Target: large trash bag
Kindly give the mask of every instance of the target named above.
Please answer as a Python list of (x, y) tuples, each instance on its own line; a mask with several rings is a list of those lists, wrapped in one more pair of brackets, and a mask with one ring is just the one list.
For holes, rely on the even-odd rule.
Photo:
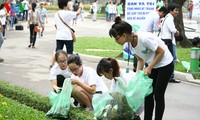
[(131, 79), (126, 90), (126, 98), (129, 105), (134, 112), (136, 112), (140, 106), (144, 103), (145, 97), (152, 93), (153, 89), (152, 85), (153, 81), (153, 80), (148, 77), (149, 76), (144, 75), (144, 71), (138, 71), (135, 76)]
[[(121, 94), (123, 93), (115, 92), (110, 92), (112, 93), (99, 94), (95, 95), (94, 99), (93, 100), (93, 106), (94, 110), (94, 114), (97, 119), (98, 120), (130, 120), (134, 117), (133, 112), (129, 106), (126, 99), (125, 95)], [(97, 102), (97, 104), (94, 103), (95, 102)]]
[(73, 87), (71, 83), (71, 79), (70, 78), (66, 78), (63, 84), (63, 85), (62, 89), (60, 93), (56, 93), (53, 91), (51, 91), (48, 95), (48, 96), (50, 100), (50, 102), (52, 106), (50, 110), (46, 113), (46, 116), (56, 118), (68, 118), (68, 113), (70, 108), (70, 104), (71, 94)]
[(143, 71), (138, 71), (138, 72), (133, 78), (129, 78), (131, 79), (129, 85), (128, 83), (128, 87), (121, 78), (118, 78), (116, 82), (116, 86), (113, 92), (101, 94), (95, 94), (93, 97), (92, 103), (94, 111), (94, 116), (99, 120), (122, 120), (120, 119), (130, 120), (134, 119), (134, 115), (135, 113), (138, 109), (144, 102), (144, 98), (152, 92), (152, 86), (151, 86), (153, 81), (147, 76), (145, 76)]

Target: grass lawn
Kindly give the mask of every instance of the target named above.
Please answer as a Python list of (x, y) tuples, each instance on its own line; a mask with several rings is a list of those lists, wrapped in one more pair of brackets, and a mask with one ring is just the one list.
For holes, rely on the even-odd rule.
[(0, 94), (0, 120), (29, 120), (31, 118), (33, 120), (51, 120), (46, 117), (44, 112), (38, 111), (32, 108), (18, 102), (11, 99), (7, 98)]
[[(117, 57), (122, 53), (123, 49), (123, 46), (117, 44), (114, 39), (107, 37), (79, 37), (76, 43), (75, 44), (75, 52), (78, 53), (84, 54), (97, 56), (104, 57), (110, 57), (118, 59), (123, 60), (122, 56), (121, 58)], [(177, 47), (177, 57), (180, 61), (190, 61), (190, 48), (185, 48)], [(186, 72), (186, 70), (181, 63), (177, 63), (174, 70), (182, 72)], [(200, 73), (196, 73), (198, 74), (193, 74), (195, 78), (200, 78)]]

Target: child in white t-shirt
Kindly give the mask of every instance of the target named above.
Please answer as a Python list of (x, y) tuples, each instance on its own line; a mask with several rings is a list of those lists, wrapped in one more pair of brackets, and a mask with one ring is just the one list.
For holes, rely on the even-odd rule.
[(92, 98), (94, 94), (101, 94), (108, 91), (107, 87), (102, 79), (97, 74), (95, 70), (89, 67), (86, 67), (82, 65), (82, 61), (79, 55), (73, 54), (68, 58), (68, 62), (67, 63), (70, 70), (73, 74), (71, 78), (72, 78), (72, 84), (74, 85), (72, 93), (72, 95), (83, 107), (85, 104), (87, 112), (92, 110)]
[[(131, 79), (134, 77), (135, 73), (131, 71), (128, 72), (128, 74), (124, 68), (124, 70), (120, 69), (119, 65), (116, 59), (110, 58), (102, 58), (98, 64), (97, 67), (97, 74), (100, 76), (104, 75), (106, 78), (112, 80), (111, 86), (110, 89), (111, 92), (115, 92), (114, 91), (116, 87), (116, 81), (119, 76), (122, 79), (122, 81), (123, 79), (125, 84), (122, 84), (122, 85), (125, 89), (128, 85)], [(139, 116), (143, 110), (143, 106), (142, 106), (136, 111), (135, 115), (137, 115), (134, 117), (139, 117)]]
[(62, 88), (64, 80), (66, 79), (64, 78), (71, 78), (72, 73), (69, 70), (67, 64), (68, 55), (65, 51), (61, 50), (60, 50), (56, 52), (55, 57), (56, 63), (52, 68), (50, 72), (50, 80), (52, 85), (52, 89), (53, 88), (55, 92), (60, 92)]

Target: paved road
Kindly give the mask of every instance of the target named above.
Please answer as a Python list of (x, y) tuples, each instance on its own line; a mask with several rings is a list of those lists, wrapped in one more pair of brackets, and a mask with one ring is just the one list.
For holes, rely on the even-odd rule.
[[(5, 63), (0, 63), (0, 80), (3, 80), (12, 84), (18, 85), (29, 89), (39, 93), (46, 96), (51, 89), (51, 85), (48, 79), (49, 77), (49, 71), (48, 67), (50, 63), (51, 58), (51, 54), (55, 47), (55, 30), (53, 24), (53, 19), (50, 15), (46, 28), (44, 36), (38, 39), (37, 38), (36, 49), (32, 49), (27, 47), (29, 43), (29, 32), (26, 28), (28, 23), (23, 22), (25, 29), (24, 31), (7, 31), (6, 34), (7, 38), (4, 42), (3, 46), (1, 50), (1, 57), (5, 58)], [(183, 82), (179, 84), (169, 84), (166, 93), (166, 108), (163, 120), (199, 120), (200, 116), (200, 86), (195, 84), (191, 84), (186, 82)], [(100, 20), (93, 22), (89, 19), (85, 19), (85, 21), (78, 21), (78, 25), (74, 27), (78, 36), (108, 36), (108, 31), (112, 23), (110, 23)], [(84, 64), (91, 67), (96, 68), (97, 63), (89, 61), (83, 60)], [(108, 87), (111, 81), (106, 80)]]

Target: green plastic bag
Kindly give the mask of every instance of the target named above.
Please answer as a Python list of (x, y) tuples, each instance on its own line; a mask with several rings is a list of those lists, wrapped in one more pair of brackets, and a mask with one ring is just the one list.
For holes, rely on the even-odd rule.
[(151, 79), (147, 76), (145, 76), (143, 71), (138, 71), (136, 75), (132, 78), (129, 79), (131, 79), (129, 85), (128, 83), (128, 87), (121, 78), (118, 78), (116, 82), (116, 87), (114, 90), (114, 92), (101, 94), (95, 94), (93, 97), (92, 103), (94, 111), (94, 116), (99, 120), (118, 120), (123, 119), (130, 120), (134, 118), (134, 115), (135, 113), (138, 109), (144, 102), (145, 97), (151, 93), (152, 91), (152, 79)]
[(153, 89), (152, 85), (153, 81), (153, 80), (148, 77), (149, 76), (144, 75), (144, 71), (138, 71), (135, 76), (131, 79), (126, 90), (126, 98), (127, 100), (129, 105), (134, 112), (136, 112), (141, 105), (144, 104), (145, 97), (152, 93)]
[(48, 96), (50, 100), (50, 102), (52, 106), (50, 110), (46, 113), (46, 117), (47, 116), (55, 118), (66, 118), (68, 117), (68, 113), (70, 108), (70, 104), (71, 94), (73, 87), (71, 83), (71, 79), (70, 78), (66, 78), (63, 84), (62, 91), (60, 93), (56, 93), (53, 91), (51, 91), (48, 95)]

